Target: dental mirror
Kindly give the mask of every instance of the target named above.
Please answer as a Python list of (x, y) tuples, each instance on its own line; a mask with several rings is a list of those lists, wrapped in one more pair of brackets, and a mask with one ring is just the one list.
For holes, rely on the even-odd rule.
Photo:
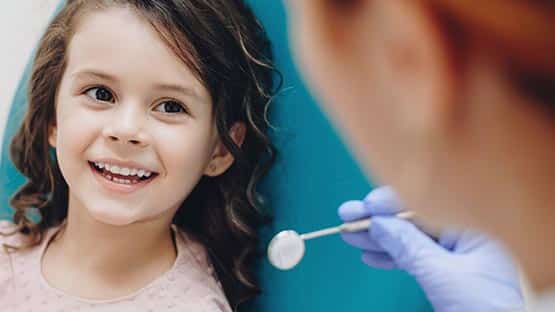
[[(338, 226), (303, 234), (299, 234), (293, 230), (285, 230), (280, 232), (273, 237), (268, 246), (267, 253), (269, 261), (273, 266), (281, 270), (289, 270), (295, 267), (302, 259), (305, 253), (305, 240), (343, 232), (356, 232), (368, 229), (371, 223), (371, 218), (345, 223)], [(410, 211), (406, 211), (396, 214), (396, 217), (403, 219), (409, 219), (413, 217), (414, 213)]]

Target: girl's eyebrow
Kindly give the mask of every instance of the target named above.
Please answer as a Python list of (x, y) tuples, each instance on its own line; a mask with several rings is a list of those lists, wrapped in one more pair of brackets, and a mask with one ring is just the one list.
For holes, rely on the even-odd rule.
[(116, 78), (109, 74), (92, 70), (82, 70), (80, 71), (75, 72), (70, 76), (74, 76), (76, 78), (88, 78), (86, 77), (99, 78), (105, 80), (107, 80), (113, 82), (117, 82)]
[(177, 92), (189, 97), (193, 97), (202, 102), (205, 102), (206, 100), (198, 94), (194, 88), (181, 86), (182, 85), (172, 84), (164, 84), (160, 83), (155, 85), (155, 88), (162, 91), (170, 91)]

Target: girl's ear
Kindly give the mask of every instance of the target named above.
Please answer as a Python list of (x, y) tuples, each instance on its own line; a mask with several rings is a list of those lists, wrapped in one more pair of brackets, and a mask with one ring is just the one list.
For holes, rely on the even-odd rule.
[(51, 147), (56, 148), (57, 134), (57, 127), (54, 125), (53, 125), (49, 127), (48, 134), (48, 141)]
[[(222, 174), (232, 165), (234, 161), (234, 157), (228, 150), (220, 140), (219, 140), (215, 148), (210, 161), (207, 166), (205, 170), (205, 175), (213, 177), (218, 176)], [(229, 134), (233, 141), (240, 147), (241, 147), (245, 138), (246, 132), (246, 128), (245, 124), (241, 122), (237, 122), (231, 127)]]

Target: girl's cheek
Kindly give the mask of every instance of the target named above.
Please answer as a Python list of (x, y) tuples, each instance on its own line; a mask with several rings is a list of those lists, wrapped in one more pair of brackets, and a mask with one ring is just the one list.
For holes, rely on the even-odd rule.
[(61, 135), (65, 135), (67, 140), (72, 140), (79, 137), (83, 139), (90, 136), (93, 132), (97, 132), (102, 126), (102, 124), (107, 122), (105, 114), (101, 113), (101, 112), (88, 109), (82, 99), (76, 99), (76, 100), (60, 103), (57, 113), (57, 126)]

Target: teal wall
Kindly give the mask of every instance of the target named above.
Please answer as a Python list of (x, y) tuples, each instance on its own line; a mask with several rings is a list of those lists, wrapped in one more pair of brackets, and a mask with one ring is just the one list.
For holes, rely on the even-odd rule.
[[(284, 9), (281, 1), (269, 0), (250, 0), (251, 5), (265, 26), (272, 40), (277, 65), (284, 77), (284, 91), (274, 104), (273, 124), (277, 127), (272, 136), (280, 152), (277, 164), (263, 183), (262, 192), (266, 195), (274, 217), (274, 223), (262, 232), (263, 242), (268, 242), (272, 235), (283, 229), (294, 229), (301, 233), (338, 223), (337, 208), (344, 200), (361, 198), (371, 189), (371, 185), (365, 178), (304, 86), (292, 61), (288, 43)], [(279, 271), (271, 267), (265, 258), (259, 269), (263, 295), (243, 310), (247, 311), (282, 312), (311, 311), (432, 311), (428, 303), (412, 278), (402, 272), (374, 270), (360, 262), (360, 253), (342, 242), (339, 236), (315, 239), (307, 242), (305, 259), (292, 271)], [(14, 98), (5, 136), (0, 163), (0, 208), (0, 218), (7, 218), (10, 214), (7, 203), (9, 196), (24, 180), (16, 171), (7, 155), (9, 141), (21, 119), (25, 106), (25, 90), (29, 72), (28, 68)]]
[(27, 99), (26, 94), (27, 81), (29, 80), (30, 70), (30, 63), (26, 69), (18, 86), (11, 104), (11, 106), (2, 143), (2, 154), (0, 160), (0, 219), (6, 219), (11, 217), (11, 210), (9, 207), (9, 198), (16, 189), (24, 183), (25, 179), (17, 170), (9, 158), (9, 144), (23, 118), (26, 108)]

